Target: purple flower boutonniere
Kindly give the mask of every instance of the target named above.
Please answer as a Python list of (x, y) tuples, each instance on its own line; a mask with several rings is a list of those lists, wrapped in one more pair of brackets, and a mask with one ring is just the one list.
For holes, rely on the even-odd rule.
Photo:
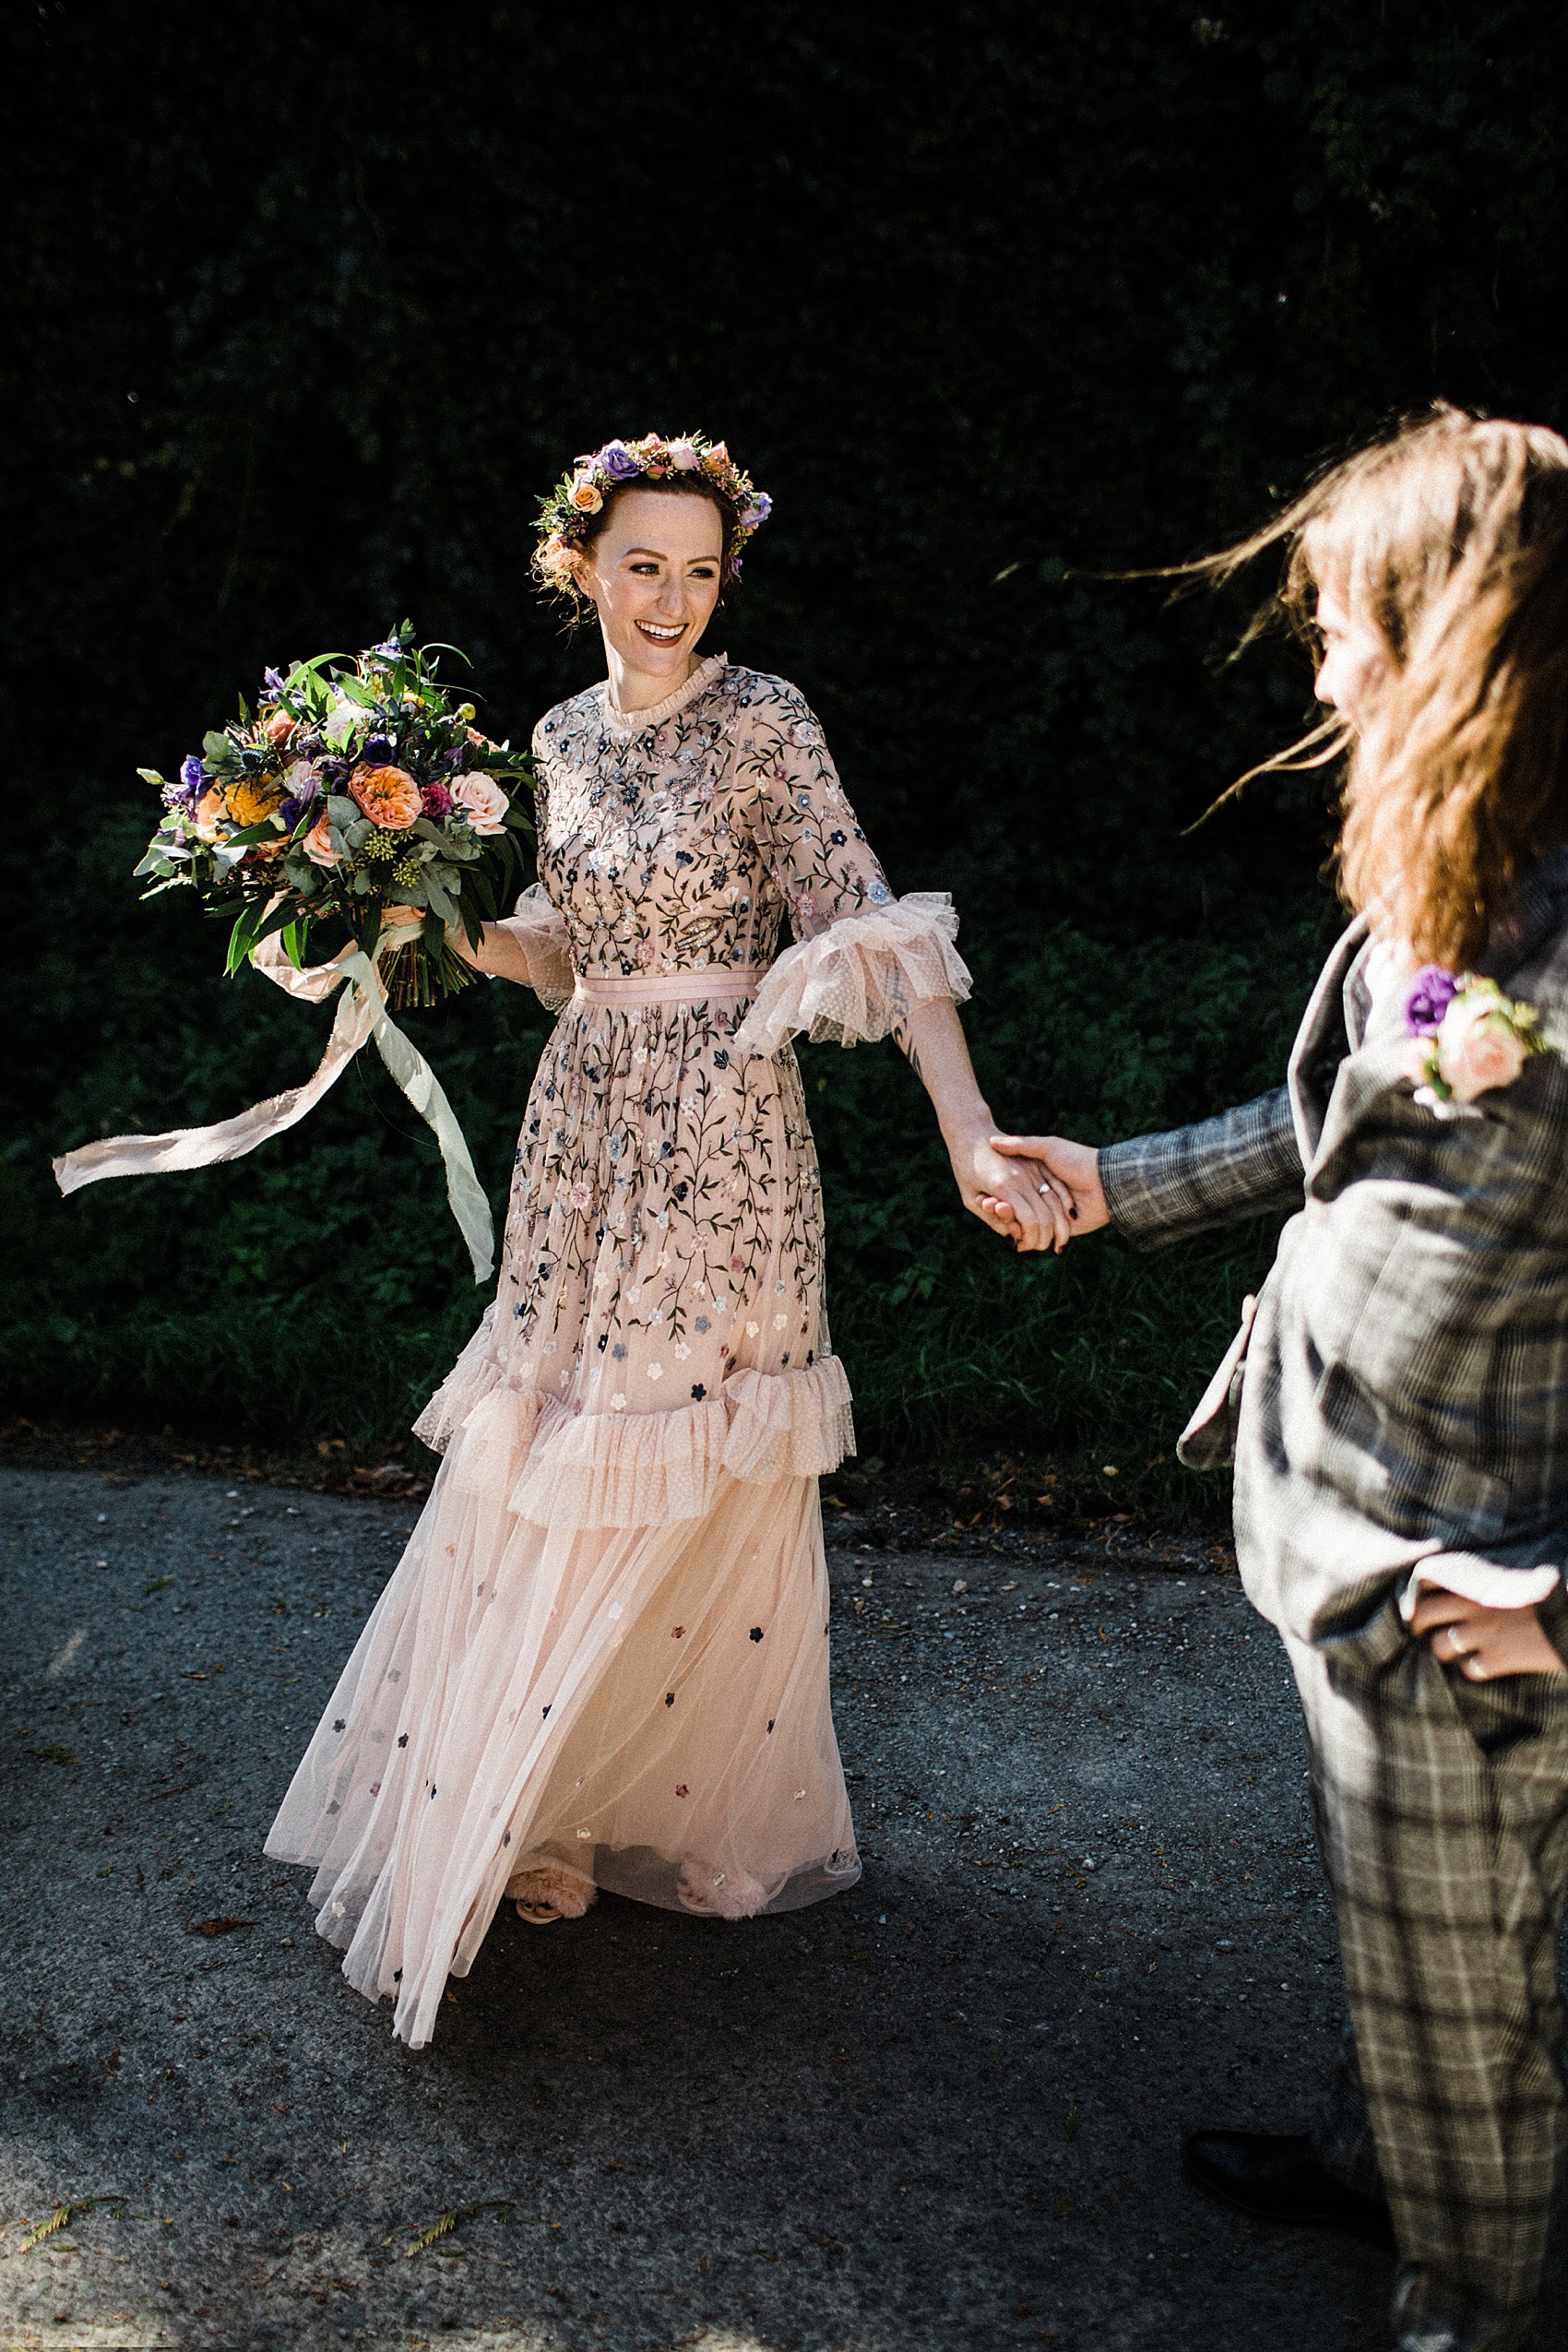
[(1416, 1083), (1415, 1101), (1443, 1118), (1452, 1118), (1482, 1093), (1513, 1085), (1529, 1057), (1550, 1051), (1539, 1029), (1539, 1016), (1533, 1005), (1507, 999), (1494, 980), (1454, 973), (1431, 965), (1418, 973), (1406, 1000), (1405, 1027), (1413, 1044), (1408, 1071)]

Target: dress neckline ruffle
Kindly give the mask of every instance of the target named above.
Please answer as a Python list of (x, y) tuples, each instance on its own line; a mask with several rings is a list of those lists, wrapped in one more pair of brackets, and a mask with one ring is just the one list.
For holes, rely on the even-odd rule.
[(625, 714), (616, 711), (610, 699), (608, 681), (601, 682), (599, 689), (606, 731), (618, 738), (630, 738), (673, 717), (712, 684), (728, 665), (728, 654), (719, 653), (705, 659), (671, 695), (653, 706)]

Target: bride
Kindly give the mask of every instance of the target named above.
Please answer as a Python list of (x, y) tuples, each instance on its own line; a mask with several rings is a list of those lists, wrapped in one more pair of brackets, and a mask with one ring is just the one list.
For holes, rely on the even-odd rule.
[(815, 718), (795, 687), (697, 648), (769, 504), (717, 444), (651, 436), (582, 457), (545, 506), (536, 565), (547, 586), (599, 613), (608, 676), (548, 713), (535, 732), (539, 881), (469, 960), (564, 1008), (532, 1086), (517, 1151), (497, 1298), (415, 1430), (445, 1457), (412, 1539), (362, 1634), (268, 1835), (268, 1856), (314, 1867), (317, 1925), (362, 1993), (395, 1998), (395, 2031), (416, 2047), (429, 2041), (448, 1973), (466, 1974), (504, 1895), (538, 1924), (583, 1914), (600, 1887), (646, 1902), (729, 1919), (798, 1907), (854, 1883), (861, 1871), (828, 1700), (828, 1598), (817, 1479), (853, 1449), (849, 1388), (822, 1312), (823, 1230), (818, 1171), (790, 1038), (896, 1039), (932, 1097), (965, 1206), (1027, 1247), (1065, 1241), (1064, 1204), (1034, 1170), (998, 1156), (954, 1004), (969, 988), (946, 895), (894, 897), (844, 795)]

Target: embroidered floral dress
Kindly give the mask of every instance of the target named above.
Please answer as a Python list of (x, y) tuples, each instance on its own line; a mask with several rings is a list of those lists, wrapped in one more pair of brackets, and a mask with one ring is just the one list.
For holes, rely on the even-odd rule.
[[(840, 787), (819, 726), (795, 688), (714, 657), (661, 706), (622, 718), (600, 685), (556, 707), (536, 731), (540, 880), (510, 919), (541, 996), (564, 1008), (537, 1071), (518, 1146), (497, 1300), (416, 1429), (446, 1456), (412, 1540), (362, 1633), (272, 1828), (267, 1853), (315, 1866), (319, 1932), (346, 1949), (345, 1973), (366, 1995), (396, 1998), (396, 2031), (416, 2045), (428, 2040), (448, 1973), (465, 1974), (509, 1883), (540, 1869), (655, 1904), (731, 1918), (803, 1906), (854, 1882), (860, 1868), (828, 1701), (828, 1598), (816, 1479), (853, 1448), (849, 1386), (824, 1320), (819, 1175), (790, 1036), (878, 1038), (913, 1000), (968, 993), (949, 899), (932, 893), (895, 900)], [(796, 943), (777, 954), (786, 914)]]

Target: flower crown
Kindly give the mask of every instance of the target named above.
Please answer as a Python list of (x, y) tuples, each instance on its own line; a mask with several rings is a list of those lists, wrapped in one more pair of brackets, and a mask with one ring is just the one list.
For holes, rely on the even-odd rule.
[(742, 550), (771, 512), (772, 502), (731, 458), (725, 442), (712, 443), (695, 432), (668, 439), (652, 433), (631, 444), (616, 438), (576, 460), (574, 468), (540, 504), (540, 543), (535, 556), (536, 568), (548, 585), (565, 594), (576, 593), (571, 552), (587, 540), (592, 518), (601, 511), (608, 493), (642, 480), (652, 481), (699, 474), (729, 501), (735, 515), (725, 570), (726, 581), (740, 576)]

